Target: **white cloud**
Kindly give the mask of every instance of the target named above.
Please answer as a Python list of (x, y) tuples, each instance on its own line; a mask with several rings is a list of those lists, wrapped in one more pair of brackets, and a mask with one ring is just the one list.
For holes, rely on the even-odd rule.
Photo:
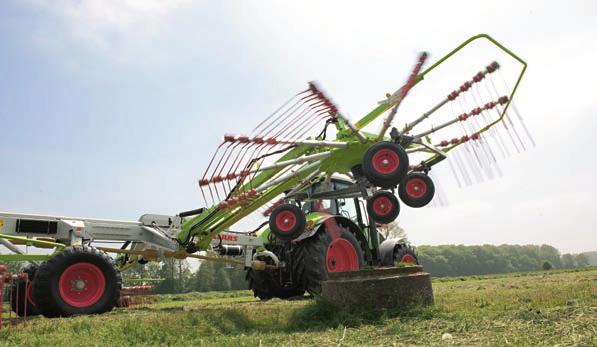
[[(52, 32), (43, 31), (37, 33), (37, 40), (45, 44), (62, 47), (70, 44), (81, 45), (107, 53), (118, 51), (126, 45), (138, 40), (145, 41), (153, 39), (160, 35), (168, 26), (168, 21), (174, 13), (189, 4), (191, 0), (171, 0), (167, 1), (153, 0), (88, 0), (84, 1), (68, 0), (45, 1), (41, 0), (27, 0), (30, 5), (58, 19), (62, 28)], [(119, 57), (115, 53), (112, 57)]]

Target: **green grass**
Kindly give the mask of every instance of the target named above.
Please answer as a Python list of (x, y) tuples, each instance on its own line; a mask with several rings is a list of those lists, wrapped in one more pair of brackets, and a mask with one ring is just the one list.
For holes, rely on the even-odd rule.
[[(287, 301), (273, 300), (266, 302), (256, 301), (248, 291), (158, 296), (155, 302), (144, 307), (116, 310), (104, 315), (58, 319), (35, 318), (24, 327), (4, 329), (0, 330), (0, 344), (11, 345), (125, 346), (138, 345), (180, 345), (205, 346), (216, 345), (281, 346), (307, 345), (328, 346), (351, 345), (408, 346), (506, 346), (511, 345), (534, 346), (597, 346), (597, 268), (581, 271), (563, 271), (522, 273), (509, 275), (444, 278), (434, 281), (435, 305), (431, 307), (402, 308), (381, 311), (332, 307), (308, 298)], [(443, 333), (451, 333), (452, 339), (442, 340)]]

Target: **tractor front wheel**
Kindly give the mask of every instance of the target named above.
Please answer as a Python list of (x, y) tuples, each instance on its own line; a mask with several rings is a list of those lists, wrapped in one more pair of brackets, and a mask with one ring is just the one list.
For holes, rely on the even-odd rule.
[(419, 265), (418, 257), (413, 247), (408, 244), (400, 243), (395, 246), (394, 251), (394, 262), (397, 264), (415, 265)]
[(120, 296), (121, 284), (121, 274), (110, 257), (106, 254), (94, 248), (85, 246), (73, 246), (67, 248), (47, 261), (40, 265), (33, 283), (33, 297), (40, 313), (47, 317), (69, 316), (81, 314), (96, 314), (110, 311), (117, 303)]

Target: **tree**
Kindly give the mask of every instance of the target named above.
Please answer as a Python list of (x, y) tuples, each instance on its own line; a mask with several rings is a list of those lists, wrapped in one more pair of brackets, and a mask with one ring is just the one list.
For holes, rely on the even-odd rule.
[(384, 224), (378, 226), (378, 231), (383, 235), (385, 239), (394, 238), (403, 239), (407, 239), (407, 236), (405, 230), (396, 222), (390, 222), (392, 223)]
[(576, 264), (575, 260), (572, 254), (567, 253), (562, 255), (562, 264), (563, 268), (574, 268)]
[(548, 261), (545, 261), (542, 265), (542, 269), (546, 271), (548, 271), (552, 269), (553, 268), (552, 264)]
[(575, 257), (576, 266), (579, 267), (585, 267), (590, 265), (590, 263), (588, 258), (585, 254), (581, 253), (582, 254), (577, 254)]

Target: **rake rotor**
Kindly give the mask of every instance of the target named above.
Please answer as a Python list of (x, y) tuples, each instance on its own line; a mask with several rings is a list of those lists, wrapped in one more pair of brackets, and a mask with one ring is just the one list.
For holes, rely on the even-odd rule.
[[(236, 222), (254, 211), (261, 209), (263, 215), (268, 215), (283, 202), (281, 194), (293, 195), (337, 173), (350, 175), (353, 167), (360, 164), (366, 151), (378, 142), (398, 143), (408, 154), (412, 163), (407, 172), (422, 172), (427, 174), (432, 167), (447, 158), (458, 185), (471, 184), (473, 175), (479, 182), (502, 174), (496, 160), (510, 155), (512, 147), (518, 152), (536, 144), (516, 108), (512, 108), (515, 117), (510, 117), (509, 108), (514, 94), (526, 66), (524, 62), (487, 35), (479, 35), (468, 40), (432, 66), (422, 70), (429, 54), (421, 53), (402, 87), (390, 94), (371, 112), (355, 123), (348, 119), (315, 82), (309, 82), (308, 88), (296, 94), (255, 127), (249, 135), (225, 135), (198, 183), (206, 206), (213, 206), (189, 222), (187, 238), (198, 233), (206, 236), (204, 240)], [(399, 108), (409, 94), (428, 74), (469, 43), (479, 38), (486, 38), (512, 57), (524, 65), (513, 90), (509, 90), (503, 77), (501, 83), (494, 82), (494, 75), (500, 74), (501, 66), (495, 60), (447, 94), (443, 99), (417, 117), (407, 122), (407, 115), (401, 115), (402, 129), (393, 127)], [(365, 132), (366, 127), (384, 114), (379, 131)], [(327, 139), (329, 125), (335, 128), (336, 139)]]

